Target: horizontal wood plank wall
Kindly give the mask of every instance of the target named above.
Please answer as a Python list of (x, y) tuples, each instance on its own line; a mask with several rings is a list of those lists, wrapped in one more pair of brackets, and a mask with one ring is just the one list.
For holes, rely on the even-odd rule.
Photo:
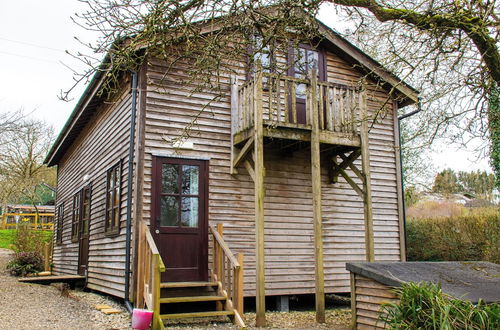
[[(372, 185), (375, 256), (375, 261), (400, 261), (398, 208), (395, 139), (392, 110), (393, 104), (386, 93), (372, 81), (367, 81), (367, 103), (369, 115), (373, 117), (377, 113), (377, 120), (369, 132), (370, 165)], [(327, 292), (348, 292), (350, 287), (349, 273), (345, 269), (345, 262), (366, 261), (365, 254), (363, 208), (362, 200), (341, 176), (337, 185), (328, 185), (324, 180), (323, 191), (324, 243), (325, 259), (325, 284)], [(328, 81), (344, 84), (356, 85), (363, 76), (357, 71), (352, 69), (348, 64), (333, 53), (326, 53)], [(361, 186), (361, 182), (351, 170), (346, 169), (350, 176)], [(355, 163), (361, 169), (361, 163), (358, 159)]]
[(380, 312), (382, 304), (387, 303), (396, 302), (399, 300), (391, 290), (391, 288), (373, 280), (356, 274), (355, 277), (356, 296), (355, 294), (356, 304), (356, 329), (384, 329), (384, 322), (379, 319)]
[[(73, 195), (85, 185), (83, 177), (89, 175), (88, 183), (92, 184), (90, 229), (88, 275), (88, 287), (100, 291), (119, 297), (124, 297), (125, 237), (125, 229), (127, 170), (128, 166), (127, 162), (131, 104), (131, 95), (128, 88), (113, 100), (103, 105), (97, 110), (97, 114), (84, 129), (70, 150), (66, 153), (59, 166), (57, 205), (64, 202), (63, 243), (54, 247), (54, 273), (59, 274), (76, 274), (78, 259), (78, 243), (71, 243), (71, 231)], [(119, 162), (122, 159), (122, 177), (120, 235), (113, 237), (105, 237), (104, 228), (106, 185), (107, 170)]]
[[(253, 181), (242, 166), (234, 177), (229, 174), (230, 160), (230, 98), (229, 78), (224, 79), (226, 95), (210, 104), (203, 112), (199, 113), (216, 94), (192, 92), (179, 81), (186, 76), (180, 67), (165, 74), (166, 66), (152, 59), (148, 69), (148, 85), (146, 107), (146, 126), (144, 202), (144, 216), (149, 218), (151, 203), (151, 161), (154, 154), (210, 158), (209, 221), (212, 225), (219, 222), (224, 223), (224, 237), (233, 251), (245, 253), (245, 295), (255, 295), (255, 238)], [(265, 183), (266, 295), (314, 293), (314, 263), (310, 153), (308, 149), (286, 156), (267, 150), (264, 155), (266, 172)], [(327, 163), (323, 158), (322, 177), (326, 292), (350, 292), (349, 274), (345, 269), (345, 262), (365, 261), (362, 200), (342, 178), (337, 185), (328, 184)], [(374, 126), (370, 134), (370, 145), (374, 212), (375, 254), (376, 260), (399, 260), (399, 238), (393, 121), (391, 113)], [(328, 80), (343, 83), (349, 83), (360, 78), (359, 74), (333, 54), (327, 54)], [(178, 137), (195, 116), (199, 116), (198, 120), (191, 130), (189, 140), (195, 144), (193, 150), (175, 150), (167, 140)], [(387, 98), (388, 94), (370, 85), (368, 105), (373, 114)], [(240, 81), (244, 80), (243, 63), (240, 67)], [(388, 103), (390, 113), (392, 101)]]

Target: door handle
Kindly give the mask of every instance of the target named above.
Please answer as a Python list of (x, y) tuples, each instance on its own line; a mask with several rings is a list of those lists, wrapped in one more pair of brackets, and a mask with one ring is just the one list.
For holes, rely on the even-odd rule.
[(159, 234), (160, 232), (157, 228), (155, 231), (156, 234)]

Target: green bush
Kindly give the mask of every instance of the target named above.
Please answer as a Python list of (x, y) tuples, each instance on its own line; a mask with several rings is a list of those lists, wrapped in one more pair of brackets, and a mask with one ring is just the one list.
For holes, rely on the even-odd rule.
[(29, 274), (36, 273), (40, 272), (44, 270), (43, 259), (39, 252), (21, 252), (16, 254), (13, 260), (8, 263), (7, 268), (13, 276), (25, 276)]
[(407, 254), (409, 261), (459, 261), (484, 260), (500, 264), (500, 211), (496, 208), (488, 208), (469, 211), (457, 216), (436, 218), (410, 219), (407, 223)]
[(44, 244), (51, 240), (51, 236), (42, 231), (30, 229), (29, 224), (20, 224), (13, 235), (11, 247), (15, 252), (13, 260), (8, 263), (7, 268), (13, 276), (25, 276), (32, 273), (37, 273), (44, 270), (43, 256), (42, 258)]
[(43, 253), (44, 244), (50, 242), (52, 235), (52, 231), (46, 232), (48, 231), (35, 230), (30, 228), (29, 224), (19, 224), (12, 241), (12, 250), (17, 253), (24, 252), (36, 252)]
[(495, 304), (487, 305), (481, 301), (476, 305), (469, 302), (451, 298), (443, 293), (438, 285), (422, 282), (424, 283), (404, 283), (402, 287), (395, 290), (396, 294), (400, 299), (398, 303), (391, 303), (383, 305), (380, 318), (386, 323), (388, 329), (485, 329), (500, 329), (500, 304)]

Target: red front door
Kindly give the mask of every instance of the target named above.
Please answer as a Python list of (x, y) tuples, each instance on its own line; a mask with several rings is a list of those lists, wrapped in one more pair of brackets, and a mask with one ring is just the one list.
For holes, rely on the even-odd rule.
[(174, 158), (155, 157), (153, 161), (153, 199), (151, 231), (166, 267), (166, 271), (162, 276), (162, 281), (174, 282), (183, 281), (206, 281), (208, 276), (208, 221), (207, 217), (208, 203), (208, 161)]

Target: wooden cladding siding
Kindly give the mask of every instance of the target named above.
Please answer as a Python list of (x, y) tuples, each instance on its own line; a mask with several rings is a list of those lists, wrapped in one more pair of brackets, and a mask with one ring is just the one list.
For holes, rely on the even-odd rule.
[(353, 283), (355, 290), (353, 308), (354, 306), (353, 314), (356, 329), (384, 329), (385, 323), (379, 319), (381, 308), (384, 303), (398, 302), (397, 296), (393, 293), (392, 288), (371, 279), (361, 276), (357, 274), (353, 274), (354, 278)]
[[(90, 123), (83, 129), (81, 134), (64, 156), (58, 167), (57, 206), (63, 202), (68, 206), (72, 204), (72, 195), (88, 183), (92, 184), (88, 272), (87, 287), (119, 297), (124, 297), (125, 239), (125, 225), (127, 173), (127, 160), (129, 145), (129, 138), (131, 106), (131, 94), (127, 84), (123, 84), (126, 86), (115, 99), (100, 106)], [(110, 236), (105, 235), (105, 219), (107, 170), (118, 163), (122, 160), (121, 191), (120, 231), (118, 235)], [(54, 246), (54, 274), (76, 274), (78, 261), (79, 243), (71, 243), (71, 207), (65, 207), (63, 225), (63, 244)], [(88, 181), (84, 181), (84, 175), (88, 175)]]
[[(186, 75), (180, 66), (166, 73), (167, 66), (150, 58), (147, 74), (144, 181), (144, 220), (149, 221), (151, 206), (151, 168), (153, 155), (190, 157), (209, 159), (209, 224), (224, 223), (224, 237), (233, 251), (245, 253), (245, 296), (255, 295), (255, 237), (253, 181), (243, 167), (238, 168), (239, 174), (230, 176), (230, 98), (229, 77), (224, 77), (226, 94), (216, 101), (209, 102), (217, 95), (209, 92), (193, 92), (179, 82)], [(308, 149), (284, 156), (265, 147), (264, 164), (266, 169), (265, 184), (265, 241), (266, 295), (276, 295), (314, 293), (315, 285), (310, 153)], [(400, 249), (395, 140), (393, 104), (387, 93), (373, 83), (368, 84), (368, 109), (373, 116), (378, 111), (378, 120), (370, 130), (370, 147), (376, 261), (400, 261)], [(362, 200), (342, 177), (337, 184), (329, 184), (328, 177), (327, 159), (322, 159), (322, 203), (325, 262), (325, 292), (350, 292), (349, 274), (345, 269), (345, 262), (365, 261), (363, 206)], [(326, 53), (327, 81), (349, 84), (355, 83), (362, 77), (359, 73), (334, 54)], [(180, 136), (195, 117), (199, 117), (191, 128), (189, 139), (194, 145), (193, 150), (176, 150), (169, 141)], [(244, 64), (240, 63), (239, 69), (240, 81), (245, 77)], [(350, 170), (351, 177), (356, 177)]]

